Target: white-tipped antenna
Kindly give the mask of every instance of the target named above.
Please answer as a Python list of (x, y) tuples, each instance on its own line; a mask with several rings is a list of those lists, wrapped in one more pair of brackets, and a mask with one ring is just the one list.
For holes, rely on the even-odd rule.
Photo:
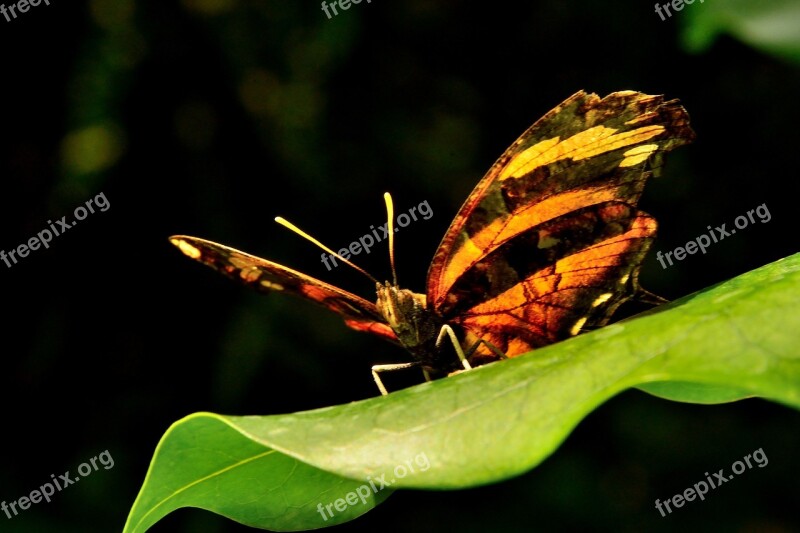
[(394, 220), (393, 213), (393, 204), (391, 196), (387, 191), (384, 195), (387, 210), (388, 224), (388, 230), (389, 246), (390, 262), (393, 278), (393, 282), (396, 287), (398, 284), (394, 256), (394, 228), (393, 224)]
[(275, 221), (308, 240), (327, 252), (336, 257), (346, 264), (365, 275), (371, 280), (377, 284), (379, 283), (376, 279), (364, 270), (326, 246), (288, 221), (281, 217), (276, 217)]

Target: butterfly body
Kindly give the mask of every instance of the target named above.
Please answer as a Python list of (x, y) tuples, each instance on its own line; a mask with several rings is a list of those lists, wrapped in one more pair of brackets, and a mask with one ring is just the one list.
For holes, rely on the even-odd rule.
[[(518, 355), (571, 336), (588, 327), (603, 326), (621, 303), (645, 292), (638, 285), (638, 271), (656, 232), (656, 220), (636, 208), (646, 180), (660, 170), (664, 153), (695, 138), (686, 112), (676, 101), (632, 91), (614, 92), (603, 98), (580, 91), (539, 119), (503, 153), (467, 198), (443, 238), (429, 268), (425, 293), (416, 293), (391, 283), (377, 284), (377, 304), (289, 268), (210, 241), (182, 235), (170, 238), (185, 254), (230, 277), (265, 292), (284, 291), (315, 302), (341, 315), (349, 327), (374, 334), (406, 347), (414, 362), (435, 378), (469, 366), (461, 352), (475, 365)], [(453, 342), (441, 343), (445, 331)]]
[(450, 345), (439, 341), (441, 330), (447, 323), (436, 311), (427, 306), (427, 296), (386, 282), (376, 286), (377, 296), (376, 306), (396, 336), (397, 340), (411, 355), (414, 361), (420, 365), (431, 377), (438, 377), (448, 374), (461, 368), (461, 363)]

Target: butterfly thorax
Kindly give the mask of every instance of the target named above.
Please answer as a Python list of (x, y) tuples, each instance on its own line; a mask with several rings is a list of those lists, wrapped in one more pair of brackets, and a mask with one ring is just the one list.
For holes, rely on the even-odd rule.
[(448, 348), (450, 343), (442, 343), (443, 347), (436, 347), (436, 341), (444, 322), (440, 316), (427, 306), (427, 296), (387, 283), (383, 285), (377, 283), (377, 307), (395, 333), (399, 341), (428, 372), (437, 376), (458, 368), (458, 359)]

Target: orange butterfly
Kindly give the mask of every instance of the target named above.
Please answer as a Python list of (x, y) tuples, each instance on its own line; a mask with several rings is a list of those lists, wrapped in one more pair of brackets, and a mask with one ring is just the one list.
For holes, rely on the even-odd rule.
[[(687, 113), (678, 101), (632, 91), (615, 92), (603, 98), (580, 91), (543, 116), (511, 145), (476, 186), (452, 222), (436, 252), (428, 272), (426, 294), (415, 293), (391, 283), (376, 283), (377, 304), (284, 266), (202, 239), (180, 235), (169, 238), (182, 252), (224, 274), (261, 291), (284, 291), (316, 302), (341, 315), (350, 328), (375, 334), (407, 348), (414, 362), (373, 366), (373, 375), (382, 395), (387, 393), (378, 374), (382, 371), (420, 365), (427, 380), (506, 357), (513, 357), (580, 333), (582, 328), (604, 325), (618, 306), (633, 297), (646, 295), (636, 280), (642, 262), (656, 232), (656, 220), (636, 208), (646, 180), (661, 167), (663, 153), (694, 140)], [(446, 335), (451, 339), (455, 354), (442, 342)], [(392, 224), (391, 203), (387, 194), (388, 220)], [(393, 231), (389, 230), (391, 253)]]

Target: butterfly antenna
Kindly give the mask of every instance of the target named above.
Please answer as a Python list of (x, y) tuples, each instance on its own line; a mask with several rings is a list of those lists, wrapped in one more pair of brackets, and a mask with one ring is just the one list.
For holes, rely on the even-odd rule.
[(276, 217), (275, 221), (313, 243), (322, 249), (339, 259), (344, 263), (352, 267), (366, 276), (375, 283), (379, 283), (376, 279), (367, 272), (350, 261), (346, 259), (320, 242), (320, 241), (311, 236), (290, 222), (281, 217)]
[(393, 211), (393, 204), (391, 196), (387, 191), (384, 195), (387, 210), (388, 224), (388, 229), (389, 247), (390, 261), (394, 285), (397, 287), (398, 283), (395, 265), (394, 250), (394, 229), (393, 224), (394, 220)]

